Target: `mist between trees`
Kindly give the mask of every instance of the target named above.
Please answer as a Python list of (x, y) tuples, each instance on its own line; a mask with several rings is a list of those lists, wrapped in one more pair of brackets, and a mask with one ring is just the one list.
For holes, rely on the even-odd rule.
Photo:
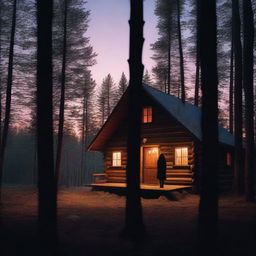
[[(3, 174), (3, 186), (13, 186), (21, 185), (37, 186), (37, 161), (35, 139), (34, 135), (25, 131), (21, 131), (17, 132), (12, 130), (9, 135)], [(92, 181), (92, 174), (98, 172), (103, 169), (102, 162), (102, 154), (95, 152), (86, 152), (83, 157), (85, 163), (81, 170), (81, 149), (85, 147), (77, 137), (70, 135), (64, 135), (63, 156), (61, 164), (62, 168), (62, 173), (59, 185), (67, 187), (79, 186), (91, 183)], [(85, 169), (89, 171), (85, 173)]]

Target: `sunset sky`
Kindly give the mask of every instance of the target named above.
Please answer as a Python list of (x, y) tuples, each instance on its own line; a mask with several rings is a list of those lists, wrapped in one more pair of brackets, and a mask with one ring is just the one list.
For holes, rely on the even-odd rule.
[[(128, 21), (130, 14), (130, 0), (87, 0), (87, 7), (91, 12), (88, 33), (91, 44), (98, 55), (96, 59), (97, 63), (92, 69), (93, 78), (95, 79), (98, 85), (100, 85), (104, 77), (110, 72), (117, 84), (123, 71), (129, 77), (129, 72), (127, 60), (129, 55), (129, 26)], [(153, 53), (150, 49), (150, 44), (154, 43), (157, 38), (157, 32), (156, 27), (157, 19), (154, 13), (155, 0), (144, 0), (144, 18), (145, 22), (144, 29), (144, 37), (145, 39), (143, 51), (143, 61), (145, 68), (150, 71), (155, 62), (151, 58)]]

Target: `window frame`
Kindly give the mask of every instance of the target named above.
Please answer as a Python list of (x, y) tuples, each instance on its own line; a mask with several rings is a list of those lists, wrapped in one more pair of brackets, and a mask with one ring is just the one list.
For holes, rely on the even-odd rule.
[[(144, 106), (142, 109), (142, 123), (145, 124), (152, 123), (153, 119), (153, 111), (152, 106)], [(145, 111), (146, 109), (146, 113), (145, 115)]]
[[(175, 158), (174, 160), (175, 166), (189, 166), (188, 155), (188, 147), (186, 146), (182, 147), (175, 147), (175, 152), (174, 156)], [(186, 153), (187, 152), (185, 156), (182, 155), (182, 149), (186, 149)], [(180, 148), (181, 152), (180, 150), (181, 156), (178, 157), (177, 154), (177, 150), (179, 150)], [(183, 159), (186, 158), (186, 164), (183, 164)], [(180, 164), (176, 163), (178, 162), (177, 159), (179, 158), (181, 163)]]
[[(122, 165), (122, 152), (120, 151), (113, 151), (112, 154), (112, 167), (121, 167)], [(119, 158), (117, 154), (120, 154), (120, 158)], [(120, 166), (119, 164), (120, 162)], [(118, 157), (115, 157), (116, 156)]]

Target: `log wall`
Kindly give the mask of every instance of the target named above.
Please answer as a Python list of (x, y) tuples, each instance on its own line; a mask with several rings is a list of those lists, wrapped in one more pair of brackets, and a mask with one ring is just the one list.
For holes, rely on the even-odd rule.
[[(169, 178), (170, 184), (180, 184), (176, 181), (182, 180), (184, 184), (194, 184), (196, 188), (201, 188), (200, 187), (200, 174), (202, 170), (201, 162), (202, 150), (200, 143), (187, 129), (173, 118), (152, 100), (148, 97), (145, 97), (143, 104), (145, 106), (152, 106), (153, 114), (153, 119), (152, 123), (142, 124), (141, 127), (141, 147), (153, 145), (154, 146), (158, 146), (159, 150), (159, 154), (164, 153), (167, 163), (167, 181)], [(126, 119), (122, 125), (118, 127), (118, 130), (114, 131), (112, 136), (107, 145), (104, 152), (104, 166), (108, 182), (126, 182), (126, 176), (127, 154), (126, 150), (127, 121)], [(219, 149), (220, 188), (223, 191), (230, 190), (232, 183), (233, 166), (226, 166), (226, 153), (231, 151), (231, 149), (224, 146)], [(177, 170), (175, 167), (175, 147), (188, 147), (188, 162), (190, 171), (186, 173), (183, 172), (178, 174)], [(121, 152), (122, 162), (121, 160), (122, 165), (119, 167), (112, 167), (112, 152), (117, 151)], [(175, 174), (179, 179), (175, 180)], [(180, 176), (181, 173), (184, 176)], [(198, 189), (194, 191), (199, 191)]]

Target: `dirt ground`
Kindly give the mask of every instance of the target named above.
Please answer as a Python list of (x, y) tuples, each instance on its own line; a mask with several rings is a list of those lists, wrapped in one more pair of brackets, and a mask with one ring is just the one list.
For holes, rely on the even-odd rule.
[[(163, 196), (157, 199), (142, 199), (144, 220), (148, 234), (142, 246), (138, 248), (128, 241), (120, 236), (124, 223), (125, 197), (104, 192), (92, 191), (88, 188), (80, 188), (78, 189), (65, 189), (60, 191), (58, 216), (59, 224), (59, 234), (60, 238), (59, 255), (79, 255), (94, 256), (117, 255), (124, 256), (173, 255), (196, 255), (196, 228), (199, 196), (190, 194), (177, 192), (173, 193), (173, 201)], [(3, 193), (3, 216), (5, 240), (0, 255), (37, 255), (36, 236), (37, 198), (36, 190), (31, 188), (4, 188)], [(242, 197), (222, 196), (219, 205), (219, 255), (251, 255), (256, 256), (256, 204), (246, 203)]]

